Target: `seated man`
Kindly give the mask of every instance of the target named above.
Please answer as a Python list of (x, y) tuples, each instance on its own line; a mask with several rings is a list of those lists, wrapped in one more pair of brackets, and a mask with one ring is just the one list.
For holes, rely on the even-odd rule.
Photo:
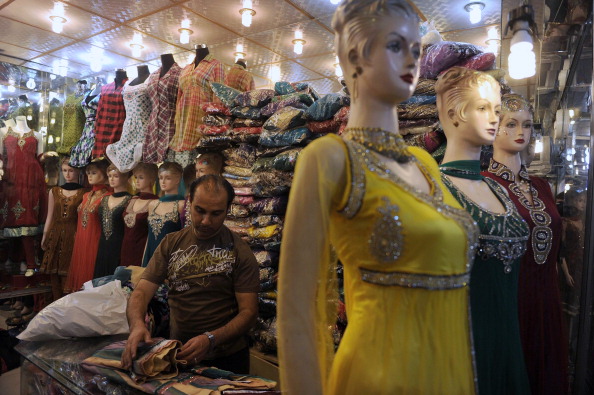
[(220, 175), (205, 175), (194, 181), (190, 188), (192, 226), (166, 236), (157, 248), (136, 288), (129, 299), (127, 310), (130, 333), (127, 345), (122, 357), (123, 368), (130, 368), (136, 354), (138, 342), (151, 342), (150, 334), (145, 326), (144, 319), (148, 303), (161, 283), (167, 280), (169, 284), (170, 326), (170, 338), (180, 340), (183, 344), (177, 358), (193, 363), (212, 366), (238, 373), (249, 374), (249, 351), (245, 334), (255, 323), (258, 312), (259, 271), (257, 261), (247, 244), (236, 234), (223, 225), (229, 207), (234, 197), (233, 187)]

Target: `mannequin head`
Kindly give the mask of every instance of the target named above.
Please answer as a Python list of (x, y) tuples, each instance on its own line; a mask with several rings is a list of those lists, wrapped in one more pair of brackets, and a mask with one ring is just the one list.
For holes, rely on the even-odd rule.
[(586, 192), (573, 189), (570, 189), (565, 195), (565, 205), (569, 210), (569, 217), (576, 216), (580, 216), (584, 215), (586, 209), (587, 199)]
[(183, 172), (183, 168), (178, 163), (172, 162), (164, 162), (159, 168), (158, 177), (159, 181), (159, 185), (164, 195), (165, 194), (177, 194), (179, 185), (181, 181)]
[(335, 46), (345, 78), (346, 84), (351, 95), (351, 100), (356, 101), (358, 97), (373, 98), (388, 104), (396, 104), (410, 97), (414, 91), (419, 73), (419, 60), (421, 49), (418, 21), (418, 16), (405, 0), (344, 0), (337, 9), (333, 17), (332, 26), (335, 31)]
[(78, 80), (76, 86), (76, 91), (75, 93), (79, 94), (84, 93), (87, 89), (87, 81), (85, 80)]
[(70, 157), (66, 157), (61, 160), (61, 168), (62, 174), (66, 183), (73, 183), (78, 182), (81, 170), (79, 168), (75, 168), (69, 165)]
[(110, 164), (107, 170), (108, 181), (110, 186), (117, 192), (127, 190), (129, 178), (131, 173), (127, 172), (123, 173), (119, 171), (115, 165)]
[(107, 163), (104, 161), (99, 161), (95, 162), (92, 162), (87, 166), (85, 171), (87, 176), (88, 181), (90, 185), (96, 185), (105, 184), (107, 181)]
[(530, 103), (520, 95), (514, 94), (504, 94), (501, 99), (501, 120), (499, 128), (494, 144), (494, 154), (519, 154), (524, 152), (528, 147), (532, 136), (533, 122), (533, 109)]
[(213, 152), (211, 153), (205, 153), (200, 155), (196, 158), (195, 165), (195, 178), (198, 178), (204, 175), (209, 174), (214, 174), (219, 175), (222, 173), (223, 165), (223, 156), (219, 153)]
[(135, 177), (135, 185), (136, 189), (140, 192), (145, 192), (152, 193), (154, 185), (158, 176), (158, 167), (154, 164), (143, 163), (141, 162), (134, 168), (133, 173)]
[(439, 119), (445, 134), (449, 142), (453, 140), (466, 141), (473, 146), (489, 145), (493, 144), (499, 123), (501, 105), (500, 86), (494, 78), (484, 73), (460, 67), (452, 67), (438, 78), (435, 87)]

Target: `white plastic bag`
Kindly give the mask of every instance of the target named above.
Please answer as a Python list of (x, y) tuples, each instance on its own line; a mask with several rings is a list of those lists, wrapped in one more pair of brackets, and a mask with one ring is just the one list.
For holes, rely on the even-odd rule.
[(36, 315), (29, 324), (25, 331), (17, 336), (20, 340), (38, 341), (76, 337), (87, 337), (130, 333), (126, 317), (127, 295), (121, 288), (119, 279), (102, 286), (69, 294), (52, 303)]

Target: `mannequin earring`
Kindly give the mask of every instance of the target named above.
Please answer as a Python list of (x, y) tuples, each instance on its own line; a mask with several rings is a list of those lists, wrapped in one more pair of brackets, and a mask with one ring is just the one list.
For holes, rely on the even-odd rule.
[(459, 126), (459, 123), (456, 121), (454, 121), (453, 124), (456, 128), (457, 127)]

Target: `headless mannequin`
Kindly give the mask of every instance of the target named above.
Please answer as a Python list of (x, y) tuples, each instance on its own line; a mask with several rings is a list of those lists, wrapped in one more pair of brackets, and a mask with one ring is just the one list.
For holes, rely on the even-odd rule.
[(240, 65), (245, 69), (247, 69), (247, 67), (246, 63), (244, 59), (238, 59), (236, 63), (236, 64)]
[(138, 85), (144, 83), (149, 76), (151, 74), (147, 65), (141, 65), (137, 67), (138, 72), (138, 76), (128, 85), (133, 86)]
[(118, 69), (117, 71), (116, 69), (115, 84), (116, 88), (119, 87), (123, 86), (123, 85), (128, 78), (126, 71), (122, 69)]
[(195, 67), (196, 66), (209, 54), (209, 50), (206, 44), (195, 45), (196, 54), (194, 62)]
[(170, 69), (176, 62), (175, 61), (172, 54), (162, 54), (161, 57), (161, 63), (162, 65), (160, 73), (160, 77), (163, 77)]
[[(12, 120), (7, 120), (6, 123), (8, 127), (10, 129), (22, 136), (24, 134), (32, 130), (27, 126), (27, 121), (25, 116), (16, 116), (16, 122), (13, 124)], [(42, 155), (44, 146), (43, 142), (43, 138), (41, 134), (37, 132), (33, 132), (38, 142), (37, 151), (37, 155)], [(0, 153), (3, 149), (3, 140), (6, 132), (0, 132)]]
[(77, 96), (81, 96), (87, 92), (88, 91), (87, 86), (87, 81), (85, 80), (81, 80), (77, 82), (77, 83), (75, 95)]

